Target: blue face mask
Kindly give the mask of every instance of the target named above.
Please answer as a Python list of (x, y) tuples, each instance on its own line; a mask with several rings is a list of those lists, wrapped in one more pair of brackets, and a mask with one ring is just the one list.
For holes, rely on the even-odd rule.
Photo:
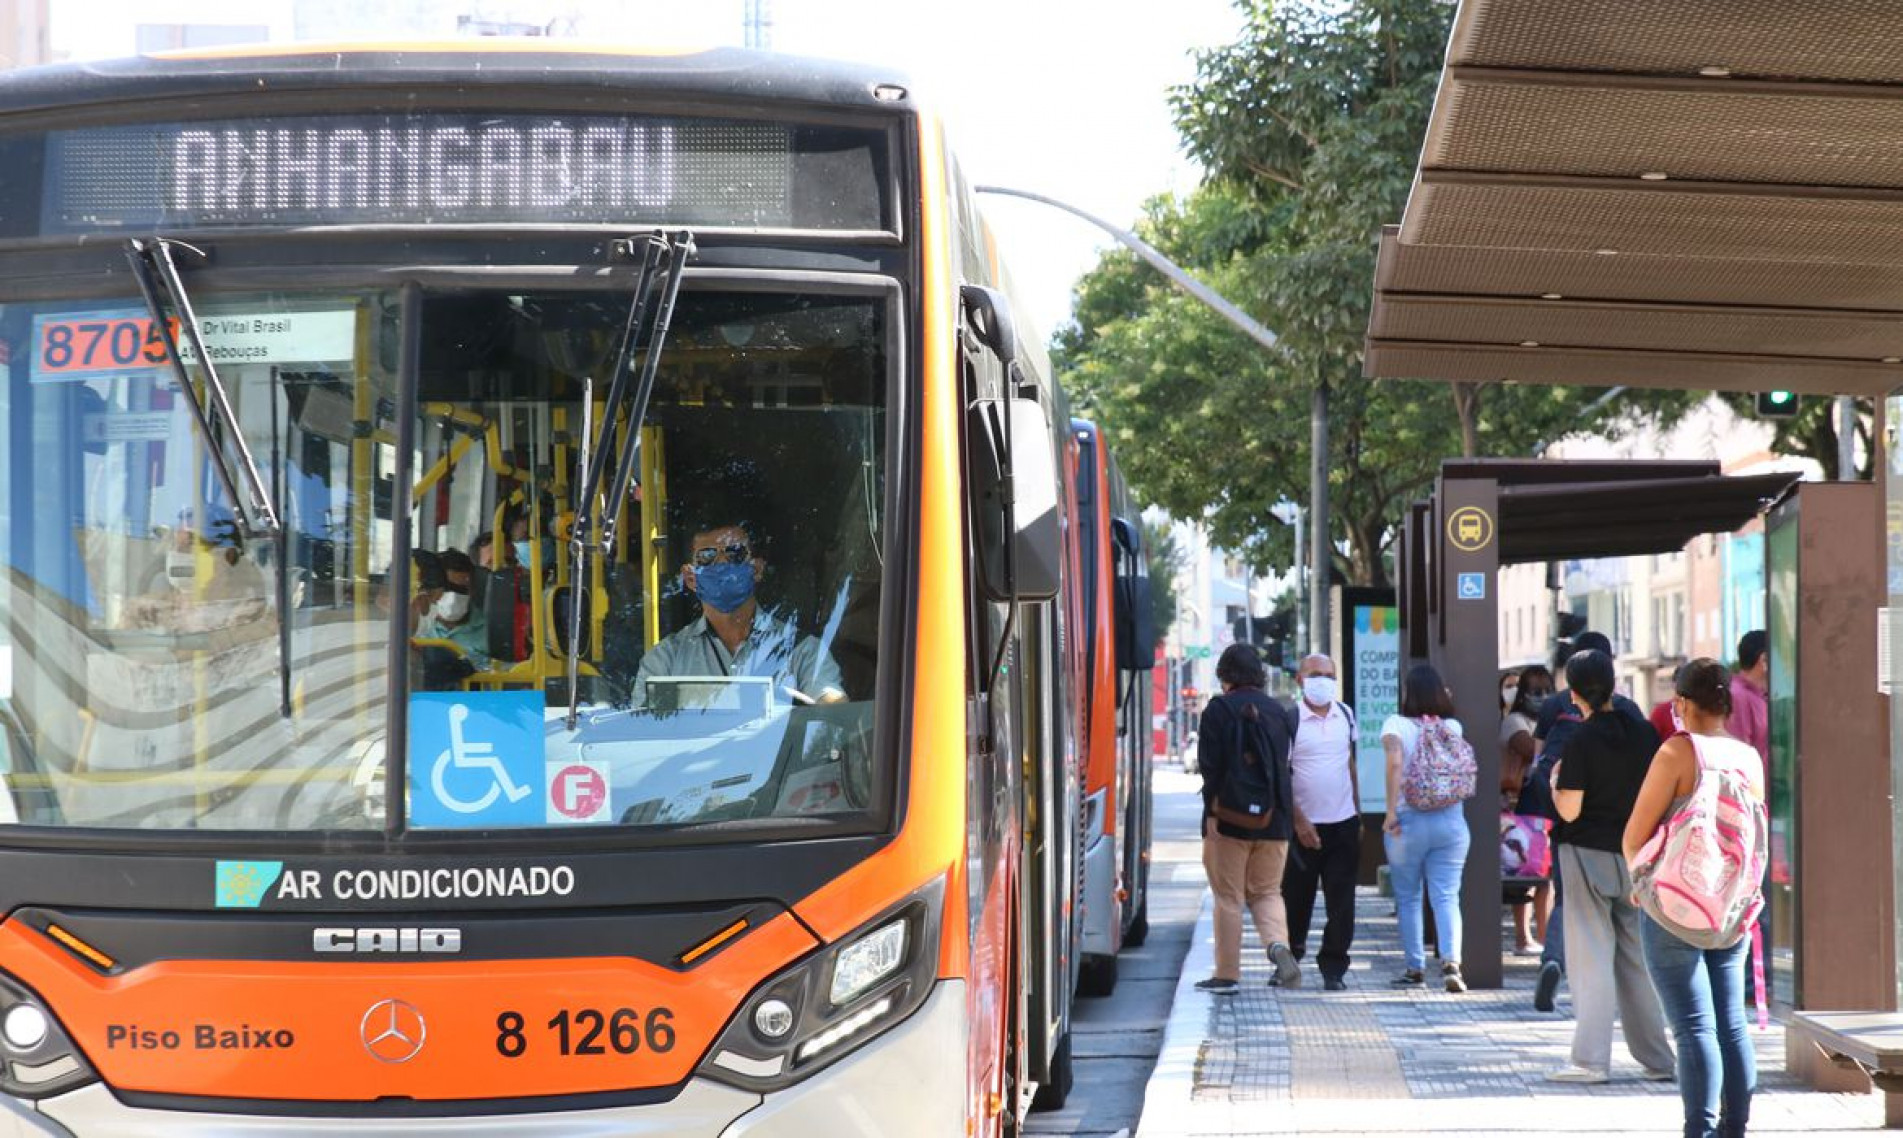
[[(512, 542), (517, 564), (525, 569), (531, 565), (531, 544), (530, 540), (525, 539)], [(543, 538), (541, 545), (542, 564), (545, 569), (552, 565), (553, 548), (551, 539)]]
[(754, 594), (754, 567), (750, 562), (734, 563), (722, 561), (712, 565), (695, 567), (695, 590), (703, 602), (722, 613), (733, 613)]

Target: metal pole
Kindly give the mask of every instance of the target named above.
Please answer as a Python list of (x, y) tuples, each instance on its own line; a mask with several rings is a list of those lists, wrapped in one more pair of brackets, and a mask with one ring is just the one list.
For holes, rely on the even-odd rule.
[[(1014, 197), (1044, 204), (1071, 214), (1105, 231), (1184, 291), (1199, 300), (1264, 348), (1275, 349), (1278, 343), (1276, 335), (1212, 289), (1195, 279), (1129, 230), (1110, 223), (1072, 205), (1041, 194), (997, 186), (974, 186), (975, 193)], [(1311, 469), (1310, 652), (1328, 653), (1331, 649), (1328, 624), (1329, 550), (1327, 463), (1328, 437), (1326, 389), (1318, 383), (1314, 395), (1312, 424), (1314, 457)]]
[(1854, 481), (1858, 478), (1855, 451), (1855, 431), (1858, 419), (1857, 402), (1854, 397), (1839, 395), (1835, 402), (1836, 432), (1838, 445), (1837, 476), (1839, 480)]
[(1329, 585), (1331, 576), (1328, 477), (1329, 462), (1328, 395), (1326, 384), (1318, 381), (1313, 389), (1311, 421), (1311, 497), (1309, 537), (1311, 542), (1310, 559), (1311, 653), (1328, 654), (1332, 651), (1329, 617)]
[(982, 185), (974, 188), (975, 193), (1008, 196), (1037, 202), (1059, 209), (1088, 222), (1109, 234), (1182, 289), (1212, 309), (1265, 348), (1276, 348), (1278, 341), (1275, 334), (1249, 316), (1214, 290), (1198, 281), (1128, 230), (1110, 223), (1076, 207), (1047, 196), (1003, 187)]
[(1309, 595), (1307, 583), (1305, 533), (1304, 511), (1297, 506), (1293, 510), (1294, 540), (1291, 562), (1296, 566), (1296, 576), (1298, 593), (1296, 641), (1300, 644), (1304, 655), (1312, 654), (1314, 650), (1308, 639), (1308, 617)]

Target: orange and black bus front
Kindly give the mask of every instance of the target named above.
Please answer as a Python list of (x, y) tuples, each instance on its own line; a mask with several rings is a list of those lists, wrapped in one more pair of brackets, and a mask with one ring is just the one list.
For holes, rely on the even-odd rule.
[(949, 367), (951, 303), (927, 297), (919, 119), (903, 86), (866, 73), (729, 52), (663, 57), (462, 48), (215, 55), (20, 72), (0, 83), (0, 699), (6, 788), (0, 808), (0, 1133), (25, 1135), (966, 1133), (974, 1100), (967, 1067), (964, 616), (957, 426)]

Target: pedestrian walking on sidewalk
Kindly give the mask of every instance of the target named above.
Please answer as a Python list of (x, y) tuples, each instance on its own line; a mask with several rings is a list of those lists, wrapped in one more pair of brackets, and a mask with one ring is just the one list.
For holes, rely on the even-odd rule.
[[(1500, 735), (1502, 813), (1520, 816), (1521, 823), (1543, 833), (1550, 828), (1550, 820), (1543, 811), (1522, 812), (1519, 807), (1538, 754), (1533, 735), (1541, 705), (1554, 692), (1552, 675), (1544, 666), (1532, 665), (1521, 671), (1514, 682), (1502, 688), (1503, 717)], [(1516, 955), (1543, 954), (1543, 942), (1547, 937), (1552, 897), (1551, 880), (1539, 880), (1535, 886), (1509, 888), (1507, 900), (1513, 912)], [(1549, 870), (1537, 871), (1543, 876), (1551, 875)], [(1548, 801), (1542, 794), (1537, 801)]]
[(1649, 1079), (1671, 1079), (1675, 1066), (1658, 1000), (1647, 975), (1640, 939), (1640, 912), (1632, 899), (1633, 888), (1623, 851), (1624, 836), (1639, 792), (1659, 743), (1656, 732), (1636, 705), (1614, 706), (1614, 665), (1606, 653), (1590, 650), (1576, 653), (1565, 666), (1570, 695), (1585, 721), (1574, 731), (1553, 779), (1553, 802), (1562, 822), (1560, 855), (1566, 887), (1566, 967), (1576, 1019), (1570, 1064), (1548, 1075), (1553, 1082), (1604, 1083), (1609, 1076), (1615, 1014), (1622, 1026), (1627, 1047)]
[(1300, 968), (1288, 944), (1288, 920), (1281, 888), (1291, 835), (1307, 824), (1292, 796), (1289, 757), (1292, 730), (1285, 708), (1265, 693), (1266, 671), (1254, 648), (1240, 643), (1225, 649), (1215, 669), (1224, 694), (1208, 703), (1199, 722), (1198, 762), (1203, 781), (1203, 860), (1214, 899), (1215, 973), (1195, 986), (1219, 996), (1237, 992), (1241, 974), (1242, 911), (1246, 907), (1275, 967), (1275, 982), (1287, 988), (1299, 985)]
[(1768, 764), (1768, 637), (1763, 629), (1745, 632), (1737, 645), (1738, 669), (1731, 675), (1729, 693), (1732, 709), (1725, 723), (1726, 734), (1753, 747), (1759, 754), (1761, 761)]
[[(1724, 725), (1732, 709), (1728, 670), (1714, 660), (1702, 657), (1682, 667), (1676, 680), (1672, 709), (1687, 731), (1670, 739), (1654, 758), (1623, 836), (1623, 851), (1629, 865), (1642, 867), (1640, 896), (1646, 910), (1641, 935), (1647, 967), (1677, 1044), (1677, 1076), (1682, 1098), (1687, 1138), (1731, 1138), (1745, 1134), (1756, 1078), (1754, 1050), (1748, 1033), (1744, 979), (1749, 927), (1762, 903), (1760, 870), (1765, 856), (1764, 765), (1755, 747), (1728, 734)], [(1649, 883), (1660, 874), (1673, 874), (1674, 841), (1668, 827), (1691, 831), (1677, 841), (1695, 840), (1701, 823), (1710, 837), (1736, 845), (1724, 851), (1727, 863), (1743, 867), (1736, 880), (1711, 882), (1705, 873), (1677, 884), (1706, 886), (1698, 900), (1701, 911), (1726, 916), (1710, 928), (1669, 927)], [(1727, 806), (1737, 813), (1721, 829), (1719, 816)], [(1701, 788), (1701, 779), (1718, 780)]]
[(1397, 906), (1404, 970), (1393, 982), (1396, 987), (1421, 986), (1426, 979), (1422, 907), (1423, 889), (1434, 913), (1443, 982), (1450, 992), (1466, 991), (1460, 964), (1462, 921), (1460, 906), (1461, 879), (1471, 839), (1461, 802), (1473, 794), (1476, 769), (1471, 746), (1464, 740), (1460, 723), (1453, 716), (1453, 701), (1438, 672), (1429, 665), (1416, 665), (1403, 679), (1398, 712), (1382, 724), (1388, 809), (1384, 822), (1384, 844)]
[(1305, 956), (1318, 886), (1324, 898), (1326, 921), (1315, 964), (1327, 990), (1344, 990), (1355, 928), (1355, 892), (1359, 869), (1360, 839), (1359, 792), (1355, 761), (1356, 716), (1340, 701), (1335, 662), (1330, 657), (1318, 654), (1305, 657), (1298, 670), (1302, 696), (1295, 707), (1295, 734), (1291, 754), (1293, 798), (1305, 821), (1295, 828), (1296, 843), (1284, 872), (1283, 891), (1288, 912), (1289, 944), (1297, 961)]
[[(1535, 988), (1534, 1007), (1541, 1012), (1555, 1011), (1557, 994), (1566, 968), (1564, 927), (1567, 884), (1563, 877), (1564, 860), (1556, 852), (1564, 840), (1564, 828), (1552, 804), (1552, 770), (1563, 758), (1569, 738), (1586, 721), (1568, 691), (1561, 691), (1549, 696), (1541, 706), (1533, 735), (1538, 754), (1533, 771), (1525, 783), (1518, 812), (1543, 815), (1555, 824), (1550, 837), (1555, 852), (1551, 868), (1552, 900), (1541, 955), (1541, 967)], [(1611, 642), (1603, 633), (1582, 630), (1555, 660), (1561, 673), (1573, 654), (1590, 650), (1613, 656)], [(1643, 712), (1625, 696), (1613, 695), (1614, 708), (1643, 716)]]

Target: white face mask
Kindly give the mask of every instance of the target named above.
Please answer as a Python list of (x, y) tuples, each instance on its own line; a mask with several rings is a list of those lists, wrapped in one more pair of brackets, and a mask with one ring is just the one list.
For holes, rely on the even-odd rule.
[(1510, 684), (1508, 685), (1503, 685), (1501, 691), (1501, 697), (1503, 705), (1509, 708), (1513, 706), (1516, 700), (1518, 692), (1518, 686)]
[(453, 623), (463, 620), (469, 612), (470, 602), (467, 594), (452, 592), (444, 592), (434, 605), (434, 613), (441, 620)]
[(1305, 679), (1302, 684), (1303, 696), (1311, 705), (1324, 706), (1334, 704), (1338, 694), (1338, 683), (1334, 677), (1315, 675)]

